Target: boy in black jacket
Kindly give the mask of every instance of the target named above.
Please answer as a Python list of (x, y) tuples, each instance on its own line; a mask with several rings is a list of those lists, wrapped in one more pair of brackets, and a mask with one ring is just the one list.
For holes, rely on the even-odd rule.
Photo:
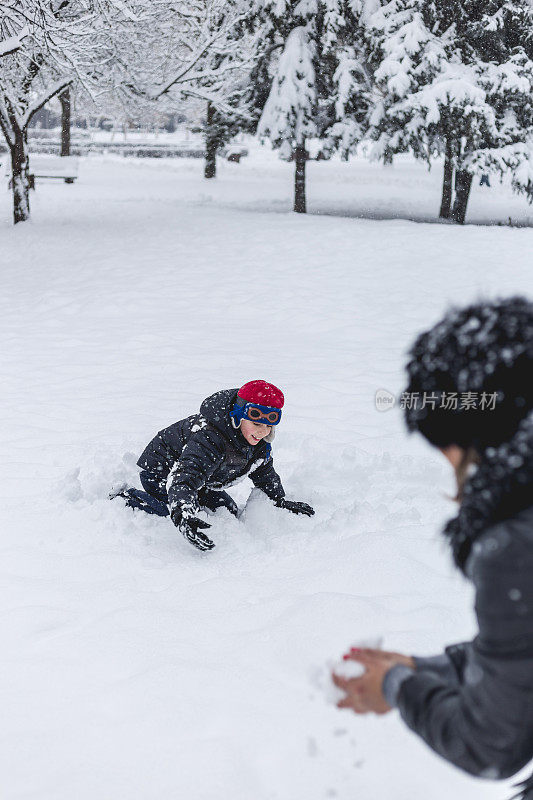
[(297, 514), (313, 515), (315, 511), (307, 504), (285, 500), (285, 493), (280, 479), (273, 466), (271, 447), (275, 429), (281, 418), (284, 396), (276, 387), (262, 380), (256, 380), (247, 383), (239, 389), (222, 390), (204, 400), (199, 413), (179, 421), (159, 432), (144, 450), (137, 463), (141, 468), (140, 479), (145, 491), (130, 489), (119, 492), (129, 507), (139, 508), (148, 513), (171, 517), (172, 521), (190, 543), (200, 550), (211, 550), (215, 545), (201, 529), (210, 528), (209, 524), (196, 517), (202, 507), (213, 511), (223, 506), (237, 516), (237, 505), (223, 489), (237, 482), (246, 476), (278, 506)]

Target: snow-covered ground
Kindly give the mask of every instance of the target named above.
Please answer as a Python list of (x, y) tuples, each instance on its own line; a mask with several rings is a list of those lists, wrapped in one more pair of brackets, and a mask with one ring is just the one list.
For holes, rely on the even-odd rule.
[[(437, 532), (455, 507), (444, 495), (454, 490), (449, 468), (423, 441), (405, 435), (400, 411), (377, 412), (373, 399), (377, 389), (401, 390), (406, 348), (419, 330), (436, 320), (450, 302), (533, 290), (531, 229), (473, 225), (462, 228), (386, 218), (404, 215), (415, 220), (435, 220), (440, 174), (401, 159), (389, 170), (363, 162), (309, 164), (309, 216), (290, 213), (292, 167), (256, 151), (240, 165), (223, 164), (216, 182), (204, 182), (201, 162), (86, 160), (75, 186), (41, 181), (32, 197), (33, 221), (11, 228), (9, 193), (0, 195), (0, 268), (2, 499), (0, 665), (0, 769), (3, 800), (311, 800), (364, 798), (370, 800), (483, 800), (510, 796), (509, 785), (470, 779), (433, 755), (392, 713), (385, 718), (358, 718), (327, 704), (325, 666), (353, 643), (382, 635), (385, 647), (429, 655), (475, 631), (470, 588), (454, 571)], [(216, 550), (204, 555), (192, 549), (166, 520), (134, 513), (106, 497), (111, 484), (134, 477), (136, 455), (158, 429), (196, 410), (206, 394), (258, 377), (269, 379), (286, 391), (286, 408), (274, 447), (275, 461), (290, 497), (314, 504), (317, 516), (303, 520), (273, 507), (263, 496), (252, 496), (240, 522), (221, 512), (211, 521)], [(532, 222), (533, 210), (503, 188), (474, 189), (469, 220)], [(235, 497), (244, 506), (250, 486), (241, 485)]]

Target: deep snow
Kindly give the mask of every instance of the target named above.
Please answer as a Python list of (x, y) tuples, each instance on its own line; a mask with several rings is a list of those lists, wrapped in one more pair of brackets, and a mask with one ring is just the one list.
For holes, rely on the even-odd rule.
[[(290, 214), (291, 167), (257, 151), (240, 165), (224, 164), (216, 182), (203, 182), (201, 162), (137, 162), (103, 158), (82, 161), (77, 184), (37, 183), (31, 223), (11, 228), (9, 194), (0, 196), (2, 293), (0, 297), (2, 489), (0, 668), (2, 797), (47, 800), (147, 800), (169, 798), (253, 800), (392, 799), (506, 798), (510, 785), (474, 780), (441, 761), (405, 728), (397, 716), (358, 718), (329, 705), (324, 688), (324, 665), (359, 640), (383, 636), (385, 647), (428, 655), (474, 634), (471, 589), (454, 571), (437, 531), (455, 507), (444, 495), (454, 490), (449, 468), (440, 455), (404, 432), (400, 411), (376, 412), (375, 391), (402, 389), (405, 352), (415, 333), (438, 318), (449, 302), (532, 290), (532, 230), (355, 219), (356, 214), (434, 219), (440, 176), (402, 159), (391, 169), (357, 163), (309, 164), (309, 216)], [(207, 394), (260, 376), (279, 384), (287, 396), (273, 454), (289, 496), (314, 504), (314, 519), (292, 517), (255, 493), (240, 522), (221, 511), (212, 521), (216, 550), (205, 555), (192, 550), (168, 521), (133, 513), (105, 497), (112, 483), (135, 476), (135, 456), (158, 429), (194, 411)], [(501, 188), (488, 191), (475, 187), (470, 220), (532, 220), (531, 207)], [(235, 497), (243, 505), (250, 487), (241, 485)]]

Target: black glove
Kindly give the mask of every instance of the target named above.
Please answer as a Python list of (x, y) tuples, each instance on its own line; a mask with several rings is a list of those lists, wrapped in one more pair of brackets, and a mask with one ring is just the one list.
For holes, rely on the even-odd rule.
[(284, 498), (282, 498), (275, 503), (277, 507), (283, 508), (295, 514), (303, 514), (308, 516), (312, 516), (315, 512), (313, 508), (309, 505), (305, 503), (287, 500)]
[(211, 527), (211, 525), (196, 517), (184, 516), (179, 508), (172, 511), (171, 517), (172, 521), (182, 534), (193, 546), (202, 551), (211, 550), (216, 546), (212, 540), (198, 529), (206, 529)]

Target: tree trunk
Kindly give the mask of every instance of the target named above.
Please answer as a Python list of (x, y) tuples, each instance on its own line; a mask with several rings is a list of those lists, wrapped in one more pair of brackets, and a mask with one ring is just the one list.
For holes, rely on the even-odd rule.
[(305, 170), (307, 157), (307, 153), (305, 147), (305, 142), (296, 145), (294, 157), (295, 163), (295, 182), (294, 205), (294, 211), (298, 213), (306, 213), (306, 195)]
[(441, 218), (450, 219), (452, 201), (453, 181), (453, 174), (454, 172), (452, 156), (452, 149), (450, 140), (447, 137), (446, 142), (444, 168), (441, 205), (439, 215)]
[(27, 143), (27, 135), (25, 131), (17, 131), (15, 139), (15, 144), (10, 148), (11, 152), (12, 180), (14, 220), (15, 224), (28, 220), (30, 215), (29, 190), (30, 186), (29, 173), (29, 163)]
[(214, 123), (215, 110), (212, 103), (208, 101), (207, 108), (205, 135), (205, 153), (206, 153), (204, 169), (204, 177), (207, 179), (216, 178), (216, 158), (218, 146), (216, 131)]
[(70, 89), (66, 89), (59, 97), (62, 112), (61, 119), (61, 145), (60, 154), (62, 157), (66, 156), (70, 156), (71, 134), (71, 102)]
[(459, 224), (464, 224), (466, 216), (467, 207), (472, 184), (473, 174), (465, 170), (459, 170), (456, 175), (456, 196), (451, 216), (454, 221)]

